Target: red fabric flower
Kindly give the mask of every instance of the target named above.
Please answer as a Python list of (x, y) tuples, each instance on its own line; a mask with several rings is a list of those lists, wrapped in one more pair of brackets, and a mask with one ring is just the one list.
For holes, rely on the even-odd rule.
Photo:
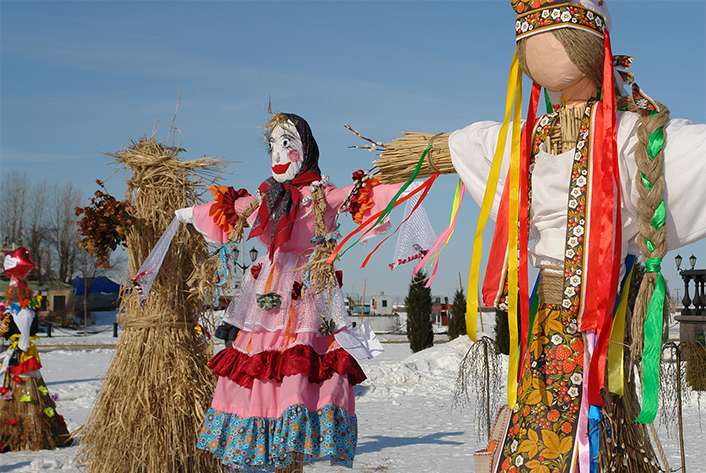
[(15, 375), (12, 376), (12, 381), (17, 384), (22, 384), (24, 381), (20, 376), (15, 374)]
[(352, 178), (354, 181), (358, 181), (362, 179), (365, 175), (365, 172), (361, 169), (357, 170), (352, 173)]
[(10, 390), (8, 388), (4, 387), (0, 387), (0, 396), (7, 394)]
[(15, 426), (18, 424), (18, 420), (15, 418), (7, 418), (5, 422), (6, 424), (11, 426)]
[(257, 263), (259, 264), (252, 265), (250, 269), (253, 279), (258, 279), (260, 273), (262, 269), (262, 263)]
[(232, 187), (226, 186), (214, 186), (209, 187), (215, 201), (211, 206), (209, 213), (214, 223), (225, 233), (229, 235), (238, 219), (238, 215), (235, 209), (235, 202), (239, 199), (250, 195), (247, 190), (243, 189), (236, 190)]
[(302, 283), (298, 281), (294, 281), (292, 290), (291, 295), (292, 299), (294, 300), (298, 300), (301, 296), (303, 285)]

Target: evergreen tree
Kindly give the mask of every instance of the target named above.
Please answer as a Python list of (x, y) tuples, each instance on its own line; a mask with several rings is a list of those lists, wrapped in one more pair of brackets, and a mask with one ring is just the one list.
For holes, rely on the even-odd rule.
[(409, 293), (405, 300), (407, 315), (407, 335), (412, 351), (417, 352), (433, 346), (433, 332), (431, 318), (432, 304), (431, 289), (424, 287), (427, 281), (426, 274), (420, 271), (415, 276), (411, 282), (409, 288)]
[(465, 312), (466, 310), (466, 299), (462, 287), (460, 287), (455, 294), (451, 312), (451, 319), (449, 323), (449, 329), (448, 331), (449, 339), (452, 340), (462, 335), (466, 334)]
[(504, 354), (509, 354), (509, 333), (508, 314), (506, 311), (496, 310), (495, 315), (495, 340), (498, 352)]

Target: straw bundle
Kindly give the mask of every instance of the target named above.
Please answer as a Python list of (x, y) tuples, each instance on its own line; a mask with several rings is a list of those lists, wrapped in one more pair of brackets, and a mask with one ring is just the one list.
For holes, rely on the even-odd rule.
[(412, 174), (423, 152), (431, 142), (432, 146), (421, 167), (418, 177), (427, 177), (437, 172), (444, 174), (452, 174), (456, 172), (452, 164), (448, 142), (449, 134), (443, 133), (436, 134), (419, 132), (404, 132), (401, 137), (383, 145), (379, 158), (374, 162), (374, 166), (377, 171), (376, 176), (382, 183), (394, 183), (405, 182)]
[[(125, 330), (121, 335), (114, 358), (106, 376), (98, 401), (82, 435), (79, 460), (88, 464), (89, 473), (179, 473), (222, 472), (221, 465), (208, 454), (196, 449), (197, 435), (212, 394), (214, 381), (206, 366), (210, 351), (207, 341), (195, 328), (199, 318), (200, 302), (188, 297), (187, 276), (194, 271), (195, 262), (208, 257), (206, 243), (193, 229), (182, 227), (175, 237), (148, 299), (141, 306), (137, 291), (124, 290), (121, 302), (122, 323)], [(196, 204), (206, 174), (212, 173), (219, 162), (209, 159), (182, 161), (176, 158), (183, 149), (166, 147), (149, 138), (138, 141), (128, 148), (112, 155), (117, 162), (130, 170), (132, 175), (128, 182), (127, 198), (132, 205), (135, 221), (126, 236), (130, 274), (135, 273), (173, 217), (176, 209)]]

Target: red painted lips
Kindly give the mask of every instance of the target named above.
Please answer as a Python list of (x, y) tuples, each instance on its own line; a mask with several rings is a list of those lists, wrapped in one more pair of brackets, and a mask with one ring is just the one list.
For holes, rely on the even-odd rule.
[(288, 163), (284, 164), (272, 165), (272, 171), (276, 174), (283, 174), (287, 171), (290, 166), (291, 163)]

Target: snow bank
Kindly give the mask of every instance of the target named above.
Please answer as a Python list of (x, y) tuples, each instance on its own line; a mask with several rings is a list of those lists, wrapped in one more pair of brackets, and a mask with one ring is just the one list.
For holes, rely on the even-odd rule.
[(360, 402), (364, 402), (368, 399), (376, 398), (381, 396), (390, 397), (396, 397), (408, 394), (413, 394), (437, 397), (448, 397), (453, 390), (459, 365), (470, 346), (470, 340), (466, 337), (460, 337), (450, 342), (441, 344), (411, 355), (401, 361), (394, 362), (390, 361), (364, 367), (369, 380), (362, 385)]

